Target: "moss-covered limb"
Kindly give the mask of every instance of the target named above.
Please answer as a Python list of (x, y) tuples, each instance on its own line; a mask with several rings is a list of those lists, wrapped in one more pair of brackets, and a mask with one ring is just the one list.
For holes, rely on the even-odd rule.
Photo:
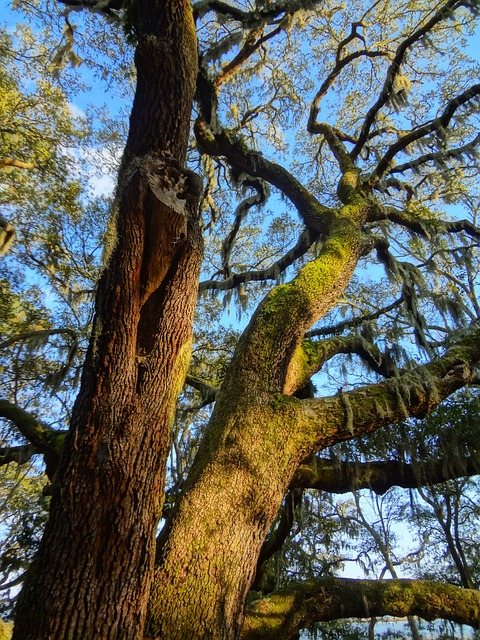
[(200, 394), (203, 400), (207, 402), (213, 402), (218, 392), (218, 389), (208, 384), (204, 381), (194, 376), (187, 375), (185, 379), (185, 383), (197, 390)]
[(271, 21), (285, 13), (289, 13), (303, 9), (311, 9), (321, 2), (318, 0), (280, 0), (267, 6), (250, 11), (245, 11), (228, 3), (221, 0), (200, 0), (193, 4), (193, 11), (196, 18), (202, 17), (212, 10), (221, 16), (230, 18), (241, 23), (245, 27), (254, 27), (266, 21)]
[(480, 592), (427, 580), (361, 580), (334, 578), (327, 578), (307, 582), (274, 592), (262, 599), (254, 601), (249, 605), (240, 640), (289, 640), (297, 637), (298, 631), (316, 622), (324, 622), (344, 618), (365, 618), (388, 615), (397, 617), (418, 616), (427, 620), (444, 619), (471, 626), (476, 629), (480, 628)]
[(256, 380), (257, 388), (277, 392), (283, 390), (289, 362), (307, 330), (333, 306), (350, 280), (359, 258), (365, 252), (365, 239), (354, 222), (347, 218), (339, 218), (334, 225), (317, 258), (303, 266), (296, 277), (290, 282), (276, 287), (269, 292), (257, 309), (238, 346), (233, 367), (227, 376), (235, 387), (245, 379), (250, 390), (252, 380)]
[(12, 461), (22, 464), (36, 454), (43, 454), (47, 468), (47, 475), (52, 478), (58, 466), (65, 439), (65, 432), (55, 430), (38, 420), (31, 414), (7, 400), (0, 400), (0, 418), (4, 418), (13, 423), (24, 438), (28, 441), (29, 445), (24, 447), (4, 448), (0, 450), (0, 464), (5, 464)]
[(223, 280), (215, 280), (213, 279), (201, 282), (199, 286), (199, 292), (210, 290), (225, 291), (233, 289), (244, 283), (253, 282), (263, 282), (269, 280), (276, 280), (280, 274), (284, 273), (287, 268), (292, 265), (294, 261), (305, 255), (310, 248), (318, 238), (318, 233), (305, 229), (300, 235), (296, 245), (290, 249), (287, 253), (269, 267), (265, 269), (257, 270), (251, 270), (235, 274)]
[(446, 456), (441, 459), (410, 464), (399, 461), (374, 461), (366, 463), (345, 461), (340, 461), (314, 456), (303, 462), (296, 471), (290, 484), (290, 488), (313, 488), (332, 493), (340, 493), (353, 492), (364, 488), (368, 488), (381, 495), (394, 486), (405, 488), (415, 488), (427, 484), (431, 485), (466, 476), (470, 476), (480, 473), (480, 454), (473, 454), (468, 457)]
[(78, 337), (75, 331), (69, 328), (59, 328), (55, 329), (45, 329), (22, 332), (0, 342), (0, 350), (18, 342), (27, 342), (42, 343), (48, 340), (49, 336), (65, 334), (71, 338), (75, 348), (77, 347)]
[(298, 437), (304, 439), (305, 455), (342, 441), (371, 432), (383, 426), (394, 424), (408, 417), (424, 417), (441, 401), (459, 389), (472, 382), (475, 374), (474, 370), (480, 361), (480, 329), (472, 331), (448, 350), (443, 357), (377, 384), (368, 385), (346, 393), (340, 392), (334, 396), (318, 399), (300, 400), (303, 411), (299, 411)]
[(215, 86), (218, 87), (224, 82), (228, 80), (240, 70), (242, 66), (254, 53), (268, 41), (283, 31), (283, 26), (279, 25), (266, 34), (264, 32), (265, 25), (262, 25), (252, 30), (246, 38), (243, 46), (234, 58), (223, 67), (217, 76), (215, 82)]
[(319, 371), (327, 361), (339, 354), (358, 354), (372, 370), (385, 377), (390, 377), (396, 373), (395, 365), (391, 362), (379, 348), (358, 335), (345, 336), (347, 337), (336, 336), (319, 341), (304, 339), (291, 359), (284, 390), (285, 394), (290, 395), (299, 389), (303, 388), (310, 378)]
[(294, 204), (307, 227), (311, 230), (324, 233), (329, 229), (334, 219), (334, 212), (329, 208), (324, 206), (289, 172), (281, 166), (263, 157), (260, 153), (250, 150), (241, 140), (233, 139), (217, 124), (211, 127), (203, 120), (198, 119), (195, 125), (195, 133), (198, 144), (202, 151), (210, 155), (225, 157), (229, 163), (239, 171), (263, 179), (283, 192)]

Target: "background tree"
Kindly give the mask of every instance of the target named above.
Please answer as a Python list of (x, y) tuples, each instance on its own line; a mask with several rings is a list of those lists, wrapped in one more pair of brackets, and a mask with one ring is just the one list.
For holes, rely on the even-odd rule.
[[(69, 2), (48, 21), (61, 32), (61, 41), (49, 56), (61, 89), (66, 60), (84, 63), (113, 84), (128, 67), (128, 51), (123, 50), (117, 70), (101, 54), (116, 43), (135, 48), (136, 90), (113, 203), (89, 199), (85, 181), (77, 179), (69, 218), (55, 202), (37, 207), (45, 212), (29, 237), (15, 202), (8, 217), (23, 243), (6, 255), (5, 309), (24, 304), (31, 282), (14, 280), (19, 263), (33, 265), (53, 290), (66, 297), (77, 328), (45, 303), (42, 327), (25, 333), (15, 325), (16, 313), (8, 314), (2, 346), (6, 363), (19, 362), (4, 375), (7, 390), (0, 411), (10, 429), (4, 462), (43, 454), (52, 494), (48, 525), (18, 602), (14, 638), (292, 638), (314, 623), (348, 617), (413, 616), (447, 619), (477, 627), (479, 599), (474, 578), (458, 586), (433, 580), (346, 580), (333, 575), (343, 559), (341, 543), (359, 536), (356, 525), (342, 532), (330, 518), (336, 504), (318, 497), (318, 514), (309, 514), (309, 530), (318, 529), (337, 558), (308, 564), (311, 581), (292, 583), (287, 573), (307, 574), (291, 541), (305, 489), (339, 492), (368, 487), (381, 494), (394, 485), (412, 489), (427, 484), (423, 493), (444, 535), (454, 536), (448, 552), (465, 553), (459, 526), (460, 502), (471, 498), (462, 485), (441, 497), (429, 485), (474, 474), (478, 467), (475, 447), (434, 449), (449, 430), (438, 426), (425, 448), (416, 422), (465, 387), (475, 407), (476, 370), (480, 356), (477, 290), (477, 225), (478, 64), (467, 55), (479, 5), (473, 1), (350, 3), (348, 8), (313, 0), (251, 4), (208, 1)], [(109, 143), (113, 152), (123, 133), (106, 114), (89, 133), (88, 144)], [(106, 234), (106, 255), (95, 293), (95, 312), (91, 324), (86, 308), (99, 258), (94, 246)], [(388, 565), (393, 555), (373, 524), (362, 520)], [(71, 162), (67, 142), (57, 136), (51, 158)], [(43, 18), (58, 5), (24, 4), (32, 19)], [(238, 304), (238, 325), (229, 331), (223, 327), (231, 300)], [(55, 389), (51, 416), (38, 382)], [(191, 360), (192, 323), (197, 294), (224, 294), (200, 298)], [(86, 352), (76, 401), (72, 396), (85, 347)], [(69, 10), (89, 9), (77, 27)], [(57, 103), (68, 103), (70, 88), (64, 84)], [(167, 517), (154, 543), (161, 513)], [(207, 244), (200, 285), (203, 238)], [(251, 587), (266, 597), (248, 598)], [(42, 355), (29, 366), (28, 353)], [(99, 224), (110, 216), (108, 232)], [(445, 521), (441, 500), (451, 513)], [(42, 219), (52, 222), (43, 233)]]

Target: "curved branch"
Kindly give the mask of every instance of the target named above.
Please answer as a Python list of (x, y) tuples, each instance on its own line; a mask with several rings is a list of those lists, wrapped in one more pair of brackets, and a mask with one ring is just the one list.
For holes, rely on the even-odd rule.
[(303, 462), (296, 471), (290, 485), (291, 488), (312, 488), (336, 494), (351, 492), (367, 488), (380, 495), (384, 493), (394, 486), (404, 488), (413, 489), (426, 485), (438, 484), (452, 479), (475, 475), (480, 473), (480, 454), (474, 454), (467, 458), (460, 458), (456, 456), (446, 457), (442, 459), (415, 463), (411, 464), (400, 461), (373, 461), (365, 463), (335, 460), (314, 456)]
[(298, 637), (299, 630), (318, 622), (322, 622), (345, 618), (365, 618), (388, 615), (398, 617), (416, 615), (428, 620), (442, 618), (461, 624), (467, 624), (476, 629), (480, 628), (480, 592), (427, 580), (360, 580), (335, 578), (313, 580), (274, 592), (262, 599), (254, 601), (249, 605), (240, 640), (292, 640)]
[[(378, 51), (369, 51), (365, 49), (364, 50), (356, 51), (340, 59), (337, 51), (337, 60), (334, 68), (322, 84), (314, 98), (310, 111), (307, 127), (308, 132), (312, 134), (323, 133), (320, 129), (321, 124), (316, 122), (320, 109), (320, 105), (321, 101), (333, 84), (335, 80), (344, 68), (354, 60), (361, 57), (385, 57), (387, 53)], [(349, 39), (347, 38), (344, 43)]]
[[(217, 122), (211, 129), (203, 119), (197, 119), (194, 129), (198, 145), (203, 152), (215, 156), (224, 156), (231, 165), (240, 172), (246, 173), (252, 176), (262, 178), (277, 188), (288, 197), (297, 209), (300, 216), (307, 227), (318, 232), (326, 232), (332, 224), (335, 216), (331, 209), (322, 205), (296, 178), (283, 167), (264, 158), (261, 153), (250, 150), (241, 140), (231, 140)], [(215, 101), (213, 100), (206, 106), (206, 110), (211, 112)], [(205, 92), (207, 87), (203, 85), (202, 90)], [(211, 119), (215, 119), (214, 114)]]
[(357, 327), (366, 322), (378, 319), (380, 317), (399, 307), (404, 301), (404, 297), (403, 295), (390, 304), (375, 311), (364, 315), (343, 321), (335, 325), (320, 328), (309, 331), (305, 334), (305, 338), (309, 338), (318, 336), (337, 335), (344, 331), (345, 329)]
[(235, 213), (235, 218), (234, 223), (230, 232), (223, 242), (221, 250), (222, 266), (222, 271), (226, 276), (230, 276), (229, 258), (235, 242), (235, 239), (240, 229), (242, 223), (251, 208), (255, 206), (260, 206), (264, 204), (269, 195), (268, 185), (264, 181), (257, 179), (253, 179), (247, 177), (239, 182), (241, 186), (254, 188), (257, 193), (243, 200), (237, 207)]
[(296, 245), (291, 249), (281, 258), (271, 266), (263, 270), (254, 270), (232, 275), (232, 276), (222, 281), (212, 280), (203, 281), (199, 285), (199, 293), (209, 290), (223, 291), (233, 289), (244, 283), (253, 282), (258, 282), (266, 280), (274, 280), (298, 259), (306, 253), (318, 238), (318, 234), (305, 229), (301, 234)]
[(395, 363), (375, 345), (369, 342), (363, 337), (359, 335), (351, 335), (344, 337), (336, 336), (319, 341), (303, 340), (291, 362), (291, 369), (287, 375), (287, 381), (283, 392), (288, 395), (304, 387), (310, 378), (321, 370), (325, 362), (340, 354), (357, 354), (369, 366), (371, 370), (384, 377), (391, 377), (397, 373)]
[(450, 17), (452, 12), (459, 7), (464, 5), (463, 0), (448, 0), (432, 17), (430, 20), (404, 40), (397, 49), (394, 57), (388, 69), (386, 78), (378, 99), (368, 112), (364, 121), (357, 143), (351, 153), (352, 159), (355, 160), (359, 155), (369, 136), (371, 128), (379, 111), (383, 108), (390, 98), (395, 78), (398, 74), (408, 49), (414, 44), (425, 36), (440, 22)]
[(465, 154), (472, 153), (475, 147), (480, 144), (480, 133), (475, 138), (463, 146), (448, 150), (428, 153), (406, 163), (392, 167), (387, 174), (402, 173), (408, 170), (414, 170), (428, 162), (440, 162), (449, 159), (458, 159)]
[(456, 391), (471, 383), (475, 377), (475, 371), (480, 361), (480, 330), (476, 328), (446, 351), (445, 355), (425, 365), (417, 367), (400, 375), (376, 384), (369, 385), (347, 392), (340, 391), (336, 396), (299, 400), (298, 429), (297, 437), (304, 432), (311, 442), (310, 451), (305, 451), (305, 455), (323, 449), (336, 443), (369, 433), (383, 426), (395, 424), (409, 417), (423, 418), (444, 399)]
[(390, 171), (392, 161), (397, 154), (407, 148), (408, 146), (435, 131), (441, 131), (447, 127), (458, 108), (480, 94), (480, 84), (476, 84), (471, 87), (461, 94), (452, 99), (447, 105), (441, 115), (432, 121), (414, 129), (400, 138), (395, 143), (390, 146), (373, 171), (368, 181), (368, 185), (372, 187)]

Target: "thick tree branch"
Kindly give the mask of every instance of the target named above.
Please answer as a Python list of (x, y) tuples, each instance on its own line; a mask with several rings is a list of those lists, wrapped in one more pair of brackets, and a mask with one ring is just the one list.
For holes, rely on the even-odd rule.
[(369, 137), (371, 128), (379, 112), (389, 100), (392, 93), (395, 79), (399, 72), (408, 50), (411, 46), (426, 36), (437, 24), (450, 17), (453, 11), (466, 4), (463, 0), (448, 0), (440, 8), (424, 25), (415, 31), (408, 37), (404, 39), (397, 49), (394, 57), (388, 69), (386, 78), (378, 99), (368, 112), (365, 118), (357, 143), (351, 153), (352, 159), (355, 160), (359, 155)]
[(225, 291), (236, 288), (241, 284), (252, 282), (259, 282), (269, 280), (275, 280), (296, 260), (306, 254), (306, 253), (318, 238), (318, 234), (305, 229), (301, 234), (296, 245), (271, 266), (265, 269), (248, 271), (233, 275), (223, 281), (218, 281), (213, 279), (201, 282), (199, 285), (199, 293), (209, 290)]
[[(283, 167), (266, 159), (260, 153), (250, 150), (241, 140), (231, 140), (224, 130), (219, 127), (218, 123), (210, 129), (205, 121), (198, 119), (195, 124), (195, 133), (198, 145), (203, 152), (215, 156), (224, 156), (231, 165), (240, 172), (244, 172), (252, 176), (261, 178), (277, 188), (288, 197), (297, 209), (301, 218), (309, 229), (319, 232), (327, 232), (335, 218), (332, 210), (324, 206), (293, 176)], [(212, 110), (212, 104), (206, 108)]]
[(337, 395), (324, 398), (307, 399), (299, 401), (299, 428), (311, 442), (311, 451), (305, 451), (306, 455), (343, 441), (371, 432), (383, 426), (394, 424), (409, 417), (424, 417), (444, 399), (473, 380), (480, 358), (480, 330), (477, 329), (451, 347), (443, 356), (429, 363), (377, 384), (368, 385), (349, 392), (340, 391)]
[(427, 237), (439, 233), (455, 233), (464, 232), (474, 238), (480, 238), (480, 229), (469, 221), (465, 219), (452, 221), (435, 219), (429, 220), (419, 218), (414, 212), (410, 212), (406, 210), (400, 210), (393, 207), (378, 207), (370, 209), (368, 220), (370, 222), (382, 221), (387, 220), (399, 225), (417, 234)]
[(309, 132), (312, 133), (322, 134), (337, 162), (340, 169), (343, 174), (354, 169), (354, 164), (341, 139), (341, 138), (345, 137), (337, 134), (337, 129), (326, 123), (316, 123), (310, 127), (310, 122), (307, 127)]
[(357, 354), (374, 371), (385, 378), (396, 374), (396, 368), (394, 364), (378, 347), (359, 335), (351, 335), (344, 337), (336, 336), (319, 341), (303, 340), (291, 362), (289, 373), (284, 391), (288, 396), (303, 387), (313, 375), (320, 371), (327, 361), (339, 354)]
[(462, 458), (446, 453), (444, 458), (412, 464), (399, 461), (373, 461), (365, 463), (360, 462), (340, 461), (314, 456), (303, 462), (297, 470), (290, 484), (290, 488), (311, 488), (333, 493), (345, 493), (367, 488), (378, 494), (383, 494), (394, 486), (414, 489), (420, 486), (442, 483), (452, 479), (475, 475), (480, 473), (480, 454), (473, 453), (469, 458)]
[(329, 208), (325, 207), (284, 168), (264, 158), (260, 153), (252, 151), (239, 141), (231, 141), (223, 131), (213, 136), (207, 134), (205, 128), (197, 121), (195, 129), (201, 148), (212, 155), (223, 155), (232, 166), (253, 176), (262, 178), (283, 192), (294, 204), (307, 227), (314, 231), (323, 232), (327, 231), (332, 221), (333, 213)]
[(244, 11), (228, 3), (221, 0), (200, 0), (193, 5), (193, 11), (195, 18), (204, 17), (209, 11), (214, 11), (223, 16), (228, 17), (239, 22), (245, 27), (253, 28), (266, 21), (274, 19), (285, 13), (292, 13), (304, 9), (311, 9), (318, 5), (321, 0), (281, 0), (275, 3), (271, 3), (266, 7), (252, 11)]
[(249, 605), (241, 637), (242, 640), (288, 640), (297, 638), (299, 630), (309, 626), (315, 622), (322, 622), (351, 617), (362, 618), (388, 615), (398, 617), (416, 615), (427, 620), (446, 619), (461, 624), (467, 624), (476, 629), (480, 628), (480, 592), (427, 580), (359, 580), (335, 578), (326, 578), (306, 582), (272, 593), (267, 597), (253, 602)]

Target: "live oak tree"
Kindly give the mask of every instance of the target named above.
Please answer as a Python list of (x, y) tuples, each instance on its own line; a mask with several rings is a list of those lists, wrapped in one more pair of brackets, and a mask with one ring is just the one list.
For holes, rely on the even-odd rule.
[[(313, 622), (384, 615), (444, 618), (478, 628), (480, 600), (475, 584), (453, 585), (430, 580), (351, 580), (330, 576), (290, 585), (258, 599), (249, 598), (249, 590), (264, 591), (260, 579), (272, 554), (285, 540), (301, 487), (337, 491), (368, 487), (381, 492), (394, 485), (412, 488), (474, 473), (479, 467), (473, 446), (467, 459), (446, 449), (444, 460), (428, 461), (407, 450), (403, 458), (372, 462), (364, 448), (357, 462), (333, 458), (334, 445), (403, 429), (406, 421), (425, 417), (445, 400), (465, 388), (474, 394), (480, 357), (479, 304), (477, 300), (477, 214), (478, 65), (469, 58), (467, 47), (479, 7), (476, 1), (349, 3), (348, 8), (327, 1), (299, 0), (248, 3), (201, 0), (192, 6), (187, 0), (63, 0), (65, 28), (53, 65), (56, 76), (65, 58), (77, 63), (74, 9), (93, 13), (99, 49), (123, 35), (135, 50), (136, 86), (109, 224), (104, 262), (95, 290), (94, 314), (78, 392), (69, 416), (68, 431), (50, 427), (43, 398), (38, 414), (19, 404), (14, 385), (0, 403), (0, 415), (30, 443), (2, 449), (5, 462), (43, 453), (51, 485), (50, 515), (39, 551), (27, 574), (16, 608), (15, 639), (119, 638), (294, 638)], [(211, 320), (223, 316), (216, 299), (201, 299), (198, 308), (206, 323), (196, 334), (190, 359), (196, 297), (210, 292), (234, 296), (242, 313), (253, 312), (241, 337), (212, 330)], [(48, 379), (58, 392), (76, 361), (77, 334), (71, 327), (39, 327), (37, 337), (72, 340), (62, 372)], [(185, 380), (199, 405), (187, 450), (196, 454), (192, 465), (184, 459), (180, 434), (188, 425), (187, 412), (175, 412)], [(324, 377), (316, 378), (336, 356), (358, 358), (354, 365), (330, 368), (336, 388)], [(36, 338), (32, 332), (9, 332), (0, 344), (4, 350)], [(174, 480), (164, 509), (165, 480), (174, 431), (174, 456), (168, 471)], [(287, 492), (290, 496), (276, 527), (270, 531)], [(89, 209), (90, 221), (104, 211), (99, 204)], [(211, 350), (217, 358), (205, 366), (202, 353)], [(21, 396), (31, 401), (23, 379)], [(166, 517), (156, 540), (161, 513)]]

